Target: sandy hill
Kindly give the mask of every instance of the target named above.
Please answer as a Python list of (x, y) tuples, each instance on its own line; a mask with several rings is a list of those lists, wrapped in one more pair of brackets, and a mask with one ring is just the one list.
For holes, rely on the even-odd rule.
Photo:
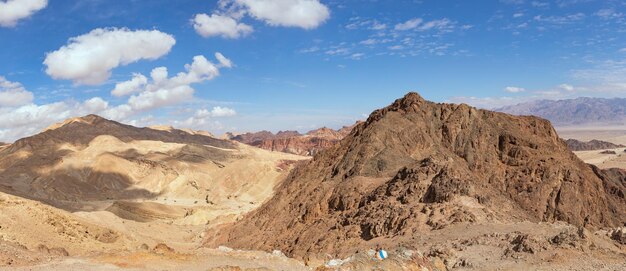
[[(235, 221), (270, 198), (275, 188), (287, 175), (295, 163), (308, 158), (284, 153), (267, 151), (236, 142), (214, 138), (208, 133), (164, 127), (139, 128), (112, 121), (93, 115), (68, 120), (50, 127), (41, 133), (0, 148), (0, 266), (20, 266), (47, 263), (34, 269), (49, 270), (91, 270), (110, 269), (101, 266), (112, 263), (121, 268), (179, 269), (188, 270), (195, 266), (217, 266), (240, 262), (247, 266), (257, 266), (256, 262), (269, 266), (279, 266), (270, 261), (258, 261), (259, 255), (197, 250), (205, 230), (220, 224)], [(190, 262), (187, 267), (182, 267), (180, 259)], [(73, 258), (68, 263), (64, 260), (68, 255)]]
[[(471, 257), (491, 268), (500, 261), (513, 253), (525, 251), (524, 245), (528, 245), (530, 251), (546, 250), (552, 245), (561, 244), (560, 237), (548, 237), (547, 228), (555, 230), (558, 225), (584, 226), (590, 229), (621, 226), (626, 220), (626, 173), (620, 170), (602, 171), (579, 160), (559, 137), (549, 121), (531, 116), (521, 117), (473, 108), (463, 104), (439, 104), (426, 101), (416, 93), (410, 93), (385, 108), (373, 112), (365, 123), (360, 124), (337, 145), (319, 153), (310, 161), (296, 168), (279, 188), (272, 199), (240, 221), (218, 232), (212, 230), (207, 245), (225, 244), (237, 248), (270, 250), (278, 249), (292, 256), (306, 259), (312, 255), (331, 255), (342, 258), (358, 251), (366, 251), (381, 244), (388, 249), (400, 248), (422, 249), (419, 245), (442, 244), (447, 249), (433, 248), (431, 255), (479, 251)], [(577, 241), (585, 238), (582, 229), (578, 235), (563, 232)], [(580, 259), (589, 259), (591, 254), (579, 254)], [(548, 258), (541, 258), (538, 262), (546, 262)], [(499, 232), (506, 227), (510, 232)], [(623, 254), (615, 259), (625, 259)]]
[(568, 126), (573, 125), (577, 126), (586, 125), (594, 126), (603, 125), (624, 125), (626, 122), (626, 98), (615, 98), (611, 99), (601, 98), (581, 97), (576, 99), (554, 100), (541, 100), (528, 102), (496, 109), (496, 111), (508, 113), (516, 115), (533, 115), (548, 119), (556, 126)]
[[(164, 129), (139, 128), (122, 124), (93, 115), (72, 119), (51, 127), (37, 135), (19, 140), (0, 151), (0, 191), (45, 202), (67, 210), (95, 210), (106, 209), (127, 217), (132, 216), (126, 209), (141, 210), (137, 206), (118, 201), (154, 201), (153, 207), (143, 204), (149, 210), (159, 209), (157, 204), (170, 204), (203, 208), (233, 206), (247, 210), (259, 204), (272, 193), (273, 188), (287, 171), (292, 160), (303, 159), (297, 156), (263, 151), (230, 141), (217, 139), (204, 134), (168, 128)], [(142, 210), (138, 216), (164, 216)], [(185, 210), (171, 210), (172, 215), (177, 216)]]
[(574, 139), (566, 139), (566, 143), (569, 149), (573, 151), (586, 151), (599, 150), (612, 149), (626, 147), (626, 146), (620, 144), (616, 144), (609, 142), (597, 140), (586, 141), (581, 141)]
[(264, 131), (253, 133), (248, 133), (236, 135), (231, 133), (225, 135), (230, 139), (246, 144), (268, 150), (288, 153), (300, 155), (312, 156), (322, 150), (330, 147), (336, 144), (342, 139), (349, 134), (352, 129), (357, 125), (350, 126), (346, 126), (338, 130), (335, 130), (325, 127), (310, 131), (303, 135), (296, 131), (281, 131), (276, 134), (268, 131)]

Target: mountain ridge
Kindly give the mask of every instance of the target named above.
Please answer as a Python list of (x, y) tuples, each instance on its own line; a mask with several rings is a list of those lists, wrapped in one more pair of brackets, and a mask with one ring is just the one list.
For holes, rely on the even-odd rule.
[(275, 134), (269, 131), (262, 131), (254, 133), (249, 132), (244, 134), (235, 135), (227, 132), (226, 137), (232, 140), (236, 141), (256, 147), (268, 150), (288, 153), (300, 155), (312, 156), (321, 150), (328, 148), (336, 144), (352, 130), (359, 122), (357, 122), (351, 126), (345, 126), (340, 129), (336, 130), (330, 128), (324, 127), (312, 130), (304, 134), (294, 131), (280, 131)]
[(530, 221), (535, 223), (562, 221), (583, 227), (609, 227), (621, 225), (626, 217), (626, 172), (618, 170), (603, 171), (584, 163), (569, 151), (548, 120), (530, 116), (516, 116), (473, 108), (464, 104), (438, 104), (426, 101), (418, 93), (410, 93), (388, 106), (373, 112), (365, 122), (358, 125), (338, 144), (319, 153), (310, 161), (296, 168), (268, 202), (233, 225), (207, 235), (206, 245), (226, 245), (238, 248), (267, 250), (278, 249), (296, 258), (305, 258), (314, 253), (328, 253), (337, 257), (344, 257), (356, 251), (373, 247), (376, 242), (385, 242), (390, 249), (400, 246), (411, 247), (412, 239), (422, 231), (440, 230), (461, 223), (481, 223)]
[(556, 126), (583, 125), (590, 125), (594, 126), (601, 125), (624, 125), (626, 122), (626, 98), (602, 98), (580, 97), (575, 99), (553, 100), (539, 100), (498, 108), (493, 111), (508, 113), (515, 115), (535, 115), (549, 120)]

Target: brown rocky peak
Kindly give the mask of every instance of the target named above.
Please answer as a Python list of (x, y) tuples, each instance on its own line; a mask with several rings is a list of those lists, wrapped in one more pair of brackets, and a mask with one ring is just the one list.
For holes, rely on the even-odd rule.
[(422, 96), (415, 92), (409, 92), (402, 98), (395, 101), (390, 107), (397, 110), (407, 110), (416, 106), (418, 106), (427, 102)]
[(89, 125), (95, 125), (106, 122), (116, 123), (118, 122), (111, 121), (94, 114), (90, 114), (82, 117), (71, 118), (59, 123), (54, 124), (45, 129), (45, 131), (50, 130), (54, 130), (68, 125), (77, 123)]
[(343, 137), (338, 133), (339, 132), (334, 130), (327, 127), (324, 127), (314, 130), (308, 132), (307, 135), (313, 137), (317, 137), (335, 140), (341, 139)]
[(210, 244), (249, 249), (278, 249), (291, 256), (304, 257), (312, 251), (337, 255), (342, 257), (361, 249), (366, 249), (381, 240), (388, 240), (390, 249), (402, 242), (409, 245), (421, 231), (438, 230), (461, 223), (504, 222), (548, 222), (563, 221), (577, 226), (596, 227), (614, 227), (622, 224), (626, 218), (626, 184), (623, 172), (604, 171), (584, 163), (573, 154), (558, 136), (549, 121), (535, 117), (518, 117), (475, 108), (462, 104), (440, 104), (426, 101), (416, 93), (410, 93), (389, 106), (374, 112), (365, 124), (360, 125), (338, 144), (319, 153), (311, 160), (296, 168), (277, 190), (274, 198), (228, 229), (217, 234)]

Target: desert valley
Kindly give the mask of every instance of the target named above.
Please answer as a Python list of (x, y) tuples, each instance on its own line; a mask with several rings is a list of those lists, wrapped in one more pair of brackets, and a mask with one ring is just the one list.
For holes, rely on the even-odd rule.
[[(157, 269), (213, 270), (526, 270), (534, 268), (568, 270), (623, 270), (626, 263), (626, 231), (623, 224), (626, 217), (626, 176), (623, 145), (563, 140), (547, 120), (529, 116), (517, 116), (477, 109), (466, 105), (432, 103), (412, 92), (385, 108), (377, 110), (338, 139), (338, 132), (330, 131), (315, 137), (316, 142), (328, 140), (325, 146), (311, 145), (307, 135), (292, 135), (300, 143), (276, 152), (227, 139), (219, 139), (207, 133), (166, 127), (138, 128), (90, 115), (61, 122), (37, 134), (3, 146), (0, 152), (0, 261), (5, 268), (29, 270), (66, 269), (80, 270)], [(385, 248), (390, 258), (381, 261), (374, 258), (375, 248)], [(300, 148), (296, 153), (316, 153), (311, 157), (287, 153)], [(577, 148), (576, 155), (567, 148)]]
[(505, 0), (483, 1), (443, 0), (79, 0), (0, 0), (0, 270), (191, 271), (447, 271), (465, 270), (626, 271), (626, 0)]

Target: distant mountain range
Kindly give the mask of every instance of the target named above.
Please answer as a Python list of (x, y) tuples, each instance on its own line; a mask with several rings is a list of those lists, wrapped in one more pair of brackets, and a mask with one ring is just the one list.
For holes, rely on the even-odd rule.
[(626, 146), (620, 144), (616, 144), (609, 142), (597, 140), (592, 140), (587, 142), (581, 141), (574, 139), (567, 139), (565, 142), (570, 150), (575, 151), (587, 151), (607, 149), (612, 149), (626, 147)]
[(541, 100), (517, 104), (496, 109), (495, 111), (503, 112), (516, 115), (535, 115), (550, 120), (556, 126), (583, 125), (622, 125), (626, 124), (626, 98), (612, 98), (614, 99), (581, 97), (581, 98), (561, 100)]

